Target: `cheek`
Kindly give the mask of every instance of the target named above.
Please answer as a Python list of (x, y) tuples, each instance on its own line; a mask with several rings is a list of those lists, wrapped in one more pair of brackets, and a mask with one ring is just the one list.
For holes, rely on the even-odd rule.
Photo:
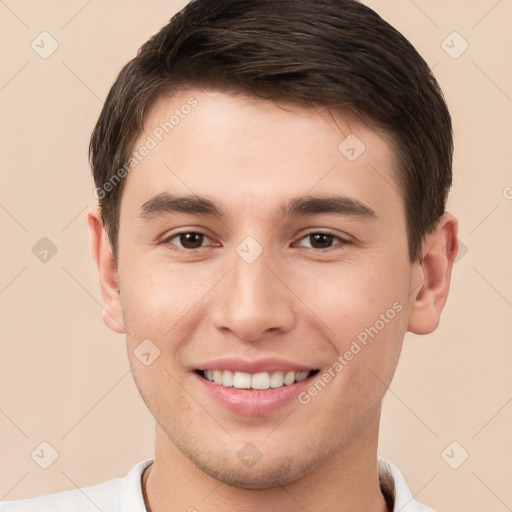
[[(331, 332), (330, 336), (340, 340), (341, 345), (354, 338), (361, 332), (378, 322), (379, 331), (383, 330), (390, 331), (391, 324), (402, 324), (407, 298), (408, 282), (403, 268), (393, 268), (392, 264), (386, 264), (381, 260), (375, 264), (365, 263), (345, 262), (306, 273), (299, 279), (295, 279), (294, 290), (300, 290), (298, 294), (311, 309), (325, 324)], [(381, 328), (384, 321), (386, 328)]]
[(149, 337), (162, 338), (174, 331), (181, 321), (188, 320), (188, 313), (193, 311), (194, 306), (208, 290), (208, 281), (202, 278), (199, 273), (160, 262), (146, 261), (138, 265), (134, 262), (120, 272), (121, 292), (126, 325), (130, 333), (135, 333)]
[(325, 328), (324, 332), (338, 358), (332, 360), (331, 372), (336, 375), (335, 388), (341, 385), (344, 404), (356, 410), (360, 403), (376, 404), (381, 398), (394, 373), (398, 360), (407, 324), (407, 294), (408, 290), (407, 277), (403, 267), (390, 263), (384, 264), (381, 259), (378, 265), (360, 264), (340, 265), (331, 269), (322, 276), (317, 274), (315, 279), (302, 280), (302, 293), (311, 309), (318, 316)]

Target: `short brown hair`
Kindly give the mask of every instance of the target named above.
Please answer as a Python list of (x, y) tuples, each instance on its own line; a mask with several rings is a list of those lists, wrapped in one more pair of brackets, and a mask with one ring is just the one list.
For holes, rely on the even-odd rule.
[(112, 179), (128, 160), (136, 139), (142, 133), (147, 112), (156, 100), (180, 90), (193, 87), (241, 92), (271, 100), (281, 100), (304, 105), (318, 105), (353, 112), (390, 135), (396, 159), (397, 179), (405, 204), (410, 259), (413, 263), (420, 257), (423, 237), (434, 229), (438, 219), (443, 213), (452, 178), (452, 156), (453, 150), (451, 118), (437, 82), (426, 63), (407, 39), (371, 9), (355, 0), (194, 0), (188, 4), (140, 48), (137, 55), (123, 67), (109, 93), (91, 137), (89, 155), (96, 187), (102, 192), (99, 197), (102, 216), (116, 262), (118, 254), (118, 228), (121, 196), (124, 180), (112, 187)]

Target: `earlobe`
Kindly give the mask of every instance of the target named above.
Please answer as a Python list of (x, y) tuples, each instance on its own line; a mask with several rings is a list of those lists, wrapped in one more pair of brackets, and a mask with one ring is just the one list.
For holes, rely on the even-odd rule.
[(458, 227), (457, 220), (450, 214), (445, 214), (440, 219), (435, 230), (426, 236), (423, 245), (422, 260), (415, 264), (415, 274), (413, 278), (413, 287), (411, 291), (411, 306), (408, 327), (409, 331), (418, 334), (428, 334), (437, 328), (448, 295), (453, 265), (458, 249), (457, 231)]
[(121, 334), (125, 334), (123, 316), (120, 295), (118, 287), (117, 274), (116, 266), (106, 232), (103, 225), (100, 208), (97, 205), (90, 208), (87, 213), (87, 221), (91, 254), (97, 268), (104, 307), (103, 312), (103, 321), (113, 331)]

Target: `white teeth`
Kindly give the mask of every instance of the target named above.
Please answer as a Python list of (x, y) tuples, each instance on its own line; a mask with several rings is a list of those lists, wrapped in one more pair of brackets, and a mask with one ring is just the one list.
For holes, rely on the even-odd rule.
[(295, 372), (291, 371), (284, 375), (284, 384), (286, 385), (290, 385), (294, 383), (295, 379)]
[(222, 375), (222, 385), (229, 387), (233, 386), (233, 374), (231, 371), (227, 370), (225, 370)]
[(217, 384), (227, 387), (234, 387), (240, 389), (249, 389), (262, 390), (272, 388), (278, 388), (284, 385), (290, 385), (296, 382), (300, 382), (306, 379), (310, 373), (309, 371), (303, 371), (297, 372), (291, 371), (285, 373), (281, 371), (269, 372), (260, 372), (255, 374), (251, 374), (243, 372), (232, 372), (228, 370), (206, 370), (202, 373), (207, 379)]
[(296, 382), (299, 382), (306, 379), (309, 374), (309, 372), (307, 371), (303, 371), (301, 372), (297, 372), (295, 379)]
[(251, 387), (254, 389), (268, 389), (270, 386), (270, 377), (268, 372), (262, 372), (255, 374), (252, 376), (251, 383)]
[(214, 370), (213, 373), (213, 381), (217, 384), (222, 384), (222, 374), (223, 372), (218, 370)]
[(251, 375), (247, 373), (240, 372), (236, 372), (234, 373), (233, 382), (233, 387), (241, 389), (251, 388)]
[(282, 387), (284, 384), (284, 377), (283, 372), (279, 371), (272, 373), (270, 379), (270, 387), (273, 388)]

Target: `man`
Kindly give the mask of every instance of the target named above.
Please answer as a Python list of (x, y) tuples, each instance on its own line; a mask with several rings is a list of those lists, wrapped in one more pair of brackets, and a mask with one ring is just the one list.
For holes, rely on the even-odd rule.
[(137, 56), (123, 68), (109, 94), (91, 139), (90, 154), (99, 205), (87, 212), (92, 254), (97, 266), (105, 308), (104, 321), (113, 331), (125, 334), (134, 381), (156, 421), (155, 457), (138, 463), (126, 477), (87, 488), (2, 504), (1, 511), (224, 511), (238, 510), (377, 511), (431, 511), (415, 501), (396, 466), (376, 457), (381, 403), (396, 367), (406, 331), (427, 335), (437, 327), (447, 296), (457, 245), (457, 220), (444, 209), (451, 182), (452, 141), (450, 117), (435, 78), (410, 43), (372, 10), (353, 0), (198, 0), (191, 2), (141, 48)]

